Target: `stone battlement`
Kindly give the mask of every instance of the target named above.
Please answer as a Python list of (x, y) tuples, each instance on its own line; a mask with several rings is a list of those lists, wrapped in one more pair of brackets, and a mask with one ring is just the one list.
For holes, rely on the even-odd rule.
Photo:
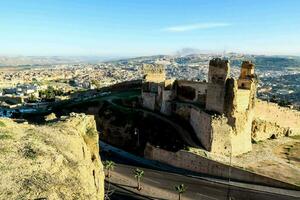
[(229, 61), (228, 60), (224, 60), (220, 58), (215, 58), (211, 60), (210, 59), (209, 66), (210, 66), (222, 68), (227, 68), (229, 64)]
[(253, 69), (254, 67), (254, 63), (253, 65), (252, 61), (243, 61), (242, 64), (243, 65), (240, 67), (245, 68)]
[(144, 74), (155, 73), (165, 73), (165, 69), (163, 65), (161, 64), (143, 64), (143, 70)]

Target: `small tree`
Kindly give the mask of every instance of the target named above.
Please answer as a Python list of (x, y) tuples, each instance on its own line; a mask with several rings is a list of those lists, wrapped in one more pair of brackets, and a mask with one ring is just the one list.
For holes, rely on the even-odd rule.
[(142, 189), (141, 184), (141, 179), (144, 175), (144, 171), (140, 169), (138, 169), (138, 168), (134, 170), (134, 177), (136, 178), (137, 182), (137, 190), (141, 191), (140, 190)]
[(106, 171), (106, 175), (104, 175), (108, 178), (112, 177), (111, 176), (111, 171), (114, 170), (115, 164), (113, 161), (106, 160), (105, 162), (104, 160), (103, 166), (104, 164), (104, 168)]
[(182, 184), (175, 186), (175, 188), (176, 192), (177, 190), (178, 196), (178, 200), (181, 200), (181, 197), (184, 192), (186, 192), (187, 187), (183, 184)]

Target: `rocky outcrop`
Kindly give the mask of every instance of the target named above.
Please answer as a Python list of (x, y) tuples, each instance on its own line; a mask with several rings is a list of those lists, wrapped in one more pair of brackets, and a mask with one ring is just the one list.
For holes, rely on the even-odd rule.
[(10, 119), (0, 118), (0, 199), (46, 199), (50, 200), (55, 199), (103, 199), (104, 191), (104, 176), (101, 161), (99, 156), (98, 135), (95, 122), (93, 116), (88, 116), (81, 114), (71, 114), (70, 116), (61, 118), (58, 122), (47, 123), (47, 125), (39, 126), (30, 125), (25, 123), (19, 124)]
[(56, 113), (52, 113), (50, 114), (45, 116), (44, 118), (45, 122), (46, 120), (47, 122), (56, 120), (57, 118), (55, 114)]

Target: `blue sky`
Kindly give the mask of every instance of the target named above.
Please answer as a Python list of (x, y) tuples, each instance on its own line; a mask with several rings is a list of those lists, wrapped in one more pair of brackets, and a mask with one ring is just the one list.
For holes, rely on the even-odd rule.
[(230, 51), (263, 54), (281, 54), (300, 55), (300, 0), (294, 0), (179, 0), (25, 0), (1, 0), (0, 5), (0, 55), (54, 55), (115, 56), (135, 56), (157, 54), (171, 54), (182, 48), (196, 48), (201, 50), (218, 51)]

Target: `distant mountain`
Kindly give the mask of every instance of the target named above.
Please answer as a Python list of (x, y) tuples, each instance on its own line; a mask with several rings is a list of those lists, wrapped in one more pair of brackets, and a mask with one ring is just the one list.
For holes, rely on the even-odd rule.
[(10, 66), (31, 65), (40, 65), (55, 64), (84, 63), (93, 63), (100, 62), (111, 59), (110, 57), (106, 57), (88, 56), (0, 56), (0, 66)]
[(120, 59), (120, 58), (89, 56), (74, 56), (70, 57), (66, 56), (18, 56), (12, 57), (4, 56), (0, 56), (0, 67), (7, 66), (31, 66), (38, 65), (61, 64), (69, 64), (88, 63), (111, 62), (116, 62), (121, 64), (140, 63), (152, 63), (158, 61), (171, 61), (181, 65), (196, 64), (202, 62), (207, 62), (213, 57), (217, 57), (224, 56), (230, 60), (232, 66), (240, 66), (243, 60), (252, 60), (258, 68), (263, 69), (269, 69), (278, 70), (289, 67), (295, 68), (300, 67), (300, 57), (292, 56), (275, 56), (253, 55), (233, 53), (228, 53), (225, 55), (214, 53), (210, 53), (196, 49), (190, 48), (185, 48), (172, 55), (158, 55), (127, 58)]
[(254, 63), (255, 63), (257, 67), (262, 68), (274, 69), (274, 70), (278, 69), (279, 70), (283, 68), (292, 67), (290, 68), (299, 67), (299, 71), (300, 69), (300, 62), (299, 57), (297, 60), (297, 57), (288, 57), (270, 56), (256, 56), (254, 59)]

